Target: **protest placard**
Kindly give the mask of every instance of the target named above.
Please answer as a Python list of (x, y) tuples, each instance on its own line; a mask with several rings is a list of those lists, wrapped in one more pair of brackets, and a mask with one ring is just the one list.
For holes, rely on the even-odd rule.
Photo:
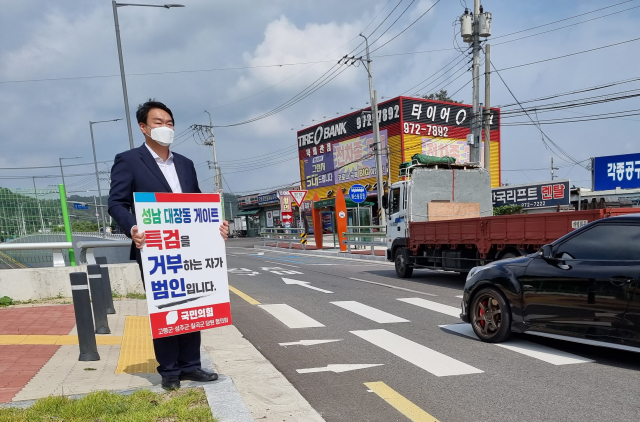
[(153, 339), (202, 330), (231, 324), (225, 245), (219, 229), (222, 219), (220, 194), (162, 193), (136, 193), (134, 197), (138, 229), (145, 232), (146, 240), (141, 254), (147, 300)]

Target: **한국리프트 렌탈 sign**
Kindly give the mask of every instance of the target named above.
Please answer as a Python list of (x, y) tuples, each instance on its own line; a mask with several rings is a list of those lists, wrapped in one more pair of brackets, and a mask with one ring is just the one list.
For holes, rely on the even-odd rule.
[(222, 219), (220, 194), (162, 193), (143, 193), (135, 192), (136, 219), (139, 230), (145, 232), (145, 244), (141, 252), (144, 280), (153, 339), (202, 330), (231, 324), (225, 244), (219, 230)]

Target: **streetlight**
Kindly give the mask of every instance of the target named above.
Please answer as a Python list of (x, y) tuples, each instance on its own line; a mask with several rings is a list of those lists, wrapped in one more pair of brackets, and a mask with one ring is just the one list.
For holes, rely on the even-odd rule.
[(101, 205), (100, 211), (102, 220), (103, 228), (103, 233), (106, 237), (106, 221), (104, 215), (104, 210), (102, 207), (102, 197), (100, 183), (96, 152), (92, 125), (95, 124), (107, 122), (113, 122), (118, 121), (123, 119), (119, 118), (117, 119), (98, 121), (94, 122), (90, 121), (90, 129), (92, 145), (94, 161), (96, 179), (98, 187), (99, 199), (100, 207)]
[(118, 3), (114, 0), (112, 0), (112, 4), (113, 10), (115, 27), (119, 60), (121, 77), (123, 92), (126, 117), (129, 139), (130, 145), (130, 149), (134, 149), (134, 143), (133, 139), (127, 92), (125, 74), (123, 60), (121, 43), (117, 9), (119, 7), (129, 6), (152, 7), (159, 7), (168, 9), (174, 7), (185, 7), (184, 5), (178, 4), (151, 5), (147, 4)]
[(61, 174), (62, 178), (62, 183), (65, 189), (65, 195), (66, 193), (66, 186), (64, 178), (62, 162), (62, 160), (69, 159), (79, 159), (83, 157), (61, 157), (63, 158), (59, 158)]

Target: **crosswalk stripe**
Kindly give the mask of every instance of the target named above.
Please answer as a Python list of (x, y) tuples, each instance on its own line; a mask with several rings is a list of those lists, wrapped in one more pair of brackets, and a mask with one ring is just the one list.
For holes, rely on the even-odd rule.
[(312, 318), (292, 307), (286, 304), (268, 304), (264, 305), (257, 305), (269, 313), (288, 327), (291, 328), (303, 328), (324, 327), (324, 325)]
[(460, 308), (442, 304), (424, 299), (420, 298), (399, 298), (397, 300), (431, 310), (459, 318), (461, 312)]
[(395, 334), (383, 329), (351, 331), (355, 335), (401, 358), (438, 377), (479, 373), (483, 373), (483, 371), (415, 342)]
[(352, 312), (361, 316), (379, 323), (386, 323), (409, 322), (408, 320), (370, 306), (361, 303), (356, 301), (337, 301), (331, 303)]
[[(504, 343), (495, 343), (495, 345), (527, 356), (535, 358), (554, 365), (561, 365), (593, 362), (593, 360), (585, 358), (569, 353), (524, 340), (518, 339), (511, 339)], [(451, 331), (471, 338), (478, 339), (470, 324), (453, 324), (451, 325), (440, 325), (444, 330)]]

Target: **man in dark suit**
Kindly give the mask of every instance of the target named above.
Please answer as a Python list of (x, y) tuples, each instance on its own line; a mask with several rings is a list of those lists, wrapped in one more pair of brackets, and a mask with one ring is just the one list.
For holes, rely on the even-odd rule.
[[(130, 257), (138, 262), (142, 273), (141, 256), (140, 252), (145, 242), (145, 235), (137, 229), (133, 197), (133, 192), (150, 192), (201, 193), (198, 183), (195, 169), (192, 161), (185, 157), (169, 150), (174, 134), (174, 122), (171, 110), (160, 102), (150, 100), (138, 107), (136, 115), (140, 129), (145, 138), (145, 144), (137, 148), (116, 155), (114, 164), (111, 171), (111, 186), (108, 203), (108, 210), (125, 234), (133, 240)], [(157, 369), (162, 377), (162, 386), (166, 389), (176, 389), (180, 387), (180, 380), (213, 381), (218, 378), (217, 374), (201, 370), (200, 352), (201, 334), (198, 332), (153, 339), (156, 358), (159, 364)], [(221, 235), (226, 239), (228, 234), (228, 222), (224, 221), (220, 228)]]

